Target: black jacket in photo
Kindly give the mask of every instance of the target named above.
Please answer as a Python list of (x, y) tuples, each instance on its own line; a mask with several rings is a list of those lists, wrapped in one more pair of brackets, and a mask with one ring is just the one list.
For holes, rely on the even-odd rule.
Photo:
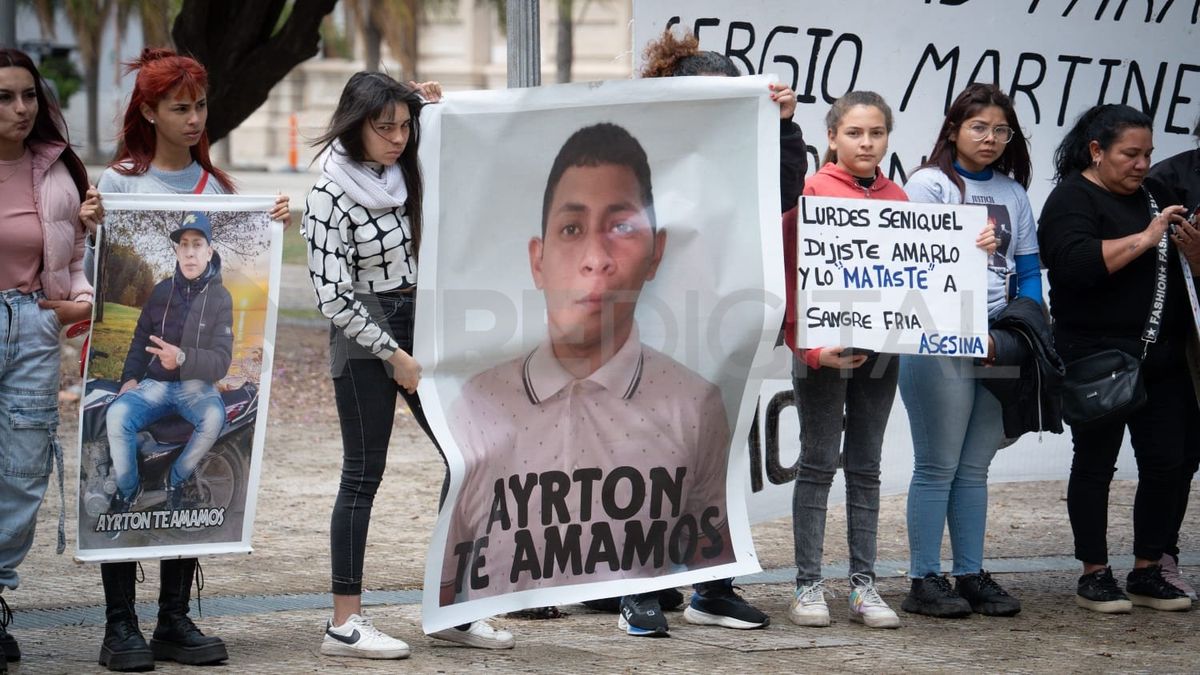
[[(194, 280), (185, 279), (177, 264), (173, 276), (158, 283), (154, 288), (139, 317), (121, 375), (121, 382), (146, 378), (163, 381), (198, 379), (213, 383), (226, 376), (232, 360), (233, 336), (232, 297), (222, 283), (220, 255), (214, 251), (206, 272)], [(164, 369), (156, 357), (145, 351), (151, 334), (183, 349), (186, 355), (184, 363), (174, 370)]]

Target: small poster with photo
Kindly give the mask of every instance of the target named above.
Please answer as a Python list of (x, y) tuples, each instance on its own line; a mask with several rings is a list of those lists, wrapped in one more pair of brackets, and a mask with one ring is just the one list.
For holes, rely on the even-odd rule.
[(85, 364), (85, 388), (80, 421), (77, 561), (106, 561), (249, 552), (269, 398), (281, 257), (282, 226), (267, 219), (275, 197), (220, 195), (106, 195), (107, 213), (97, 246), (95, 314)]

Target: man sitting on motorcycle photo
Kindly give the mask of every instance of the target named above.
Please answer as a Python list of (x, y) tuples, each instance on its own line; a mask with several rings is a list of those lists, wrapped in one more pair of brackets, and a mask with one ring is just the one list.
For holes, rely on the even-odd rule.
[(232, 298), (222, 283), (220, 257), (213, 249), (211, 225), (205, 213), (188, 211), (170, 236), (177, 263), (173, 276), (157, 283), (139, 316), (121, 376), (122, 384), (118, 398), (109, 407), (106, 418), (109, 448), (116, 487), (108, 513), (129, 512), (142, 490), (137, 461), (137, 432), (165, 416), (177, 414), (195, 426), (189, 442), (173, 464), (166, 478), (167, 508), (173, 510), (196, 506), (182, 504), (182, 487), (219, 436), (225, 421), (225, 407), (214, 383), (226, 376), (232, 359), (233, 337)]

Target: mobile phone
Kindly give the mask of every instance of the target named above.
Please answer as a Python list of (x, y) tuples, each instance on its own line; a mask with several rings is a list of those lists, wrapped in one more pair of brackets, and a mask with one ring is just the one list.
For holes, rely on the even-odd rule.
[(851, 347), (845, 347), (839, 354), (840, 357), (847, 358), (860, 355), (869, 357), (875, 354), (873, 350)]

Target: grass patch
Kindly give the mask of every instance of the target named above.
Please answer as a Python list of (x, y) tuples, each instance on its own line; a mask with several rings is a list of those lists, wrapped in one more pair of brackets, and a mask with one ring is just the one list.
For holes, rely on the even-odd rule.
[[(104, 304), (104, 320), (93, 324), (93, 331), (91, 345), (93, 356), (90, 366), (90, 376), (118, 381), (123, 369), (129, 346), (129, 344), (142, 309), (109, 302)], [(108, 355), (103, 357), (97, 357), (96, 351)]]
[(278, 308), (278, 319), (283, 320), (323, 321), (328, 320), (315, 308), (309, 309), (287, 308)]
[(302, 236), (300, 223), (301, 215), (293, 210), (292, 219), (293, 225), (284, 231), (282, 259), (284, 264), (292, 264), (307, 265), (307, 243)]

